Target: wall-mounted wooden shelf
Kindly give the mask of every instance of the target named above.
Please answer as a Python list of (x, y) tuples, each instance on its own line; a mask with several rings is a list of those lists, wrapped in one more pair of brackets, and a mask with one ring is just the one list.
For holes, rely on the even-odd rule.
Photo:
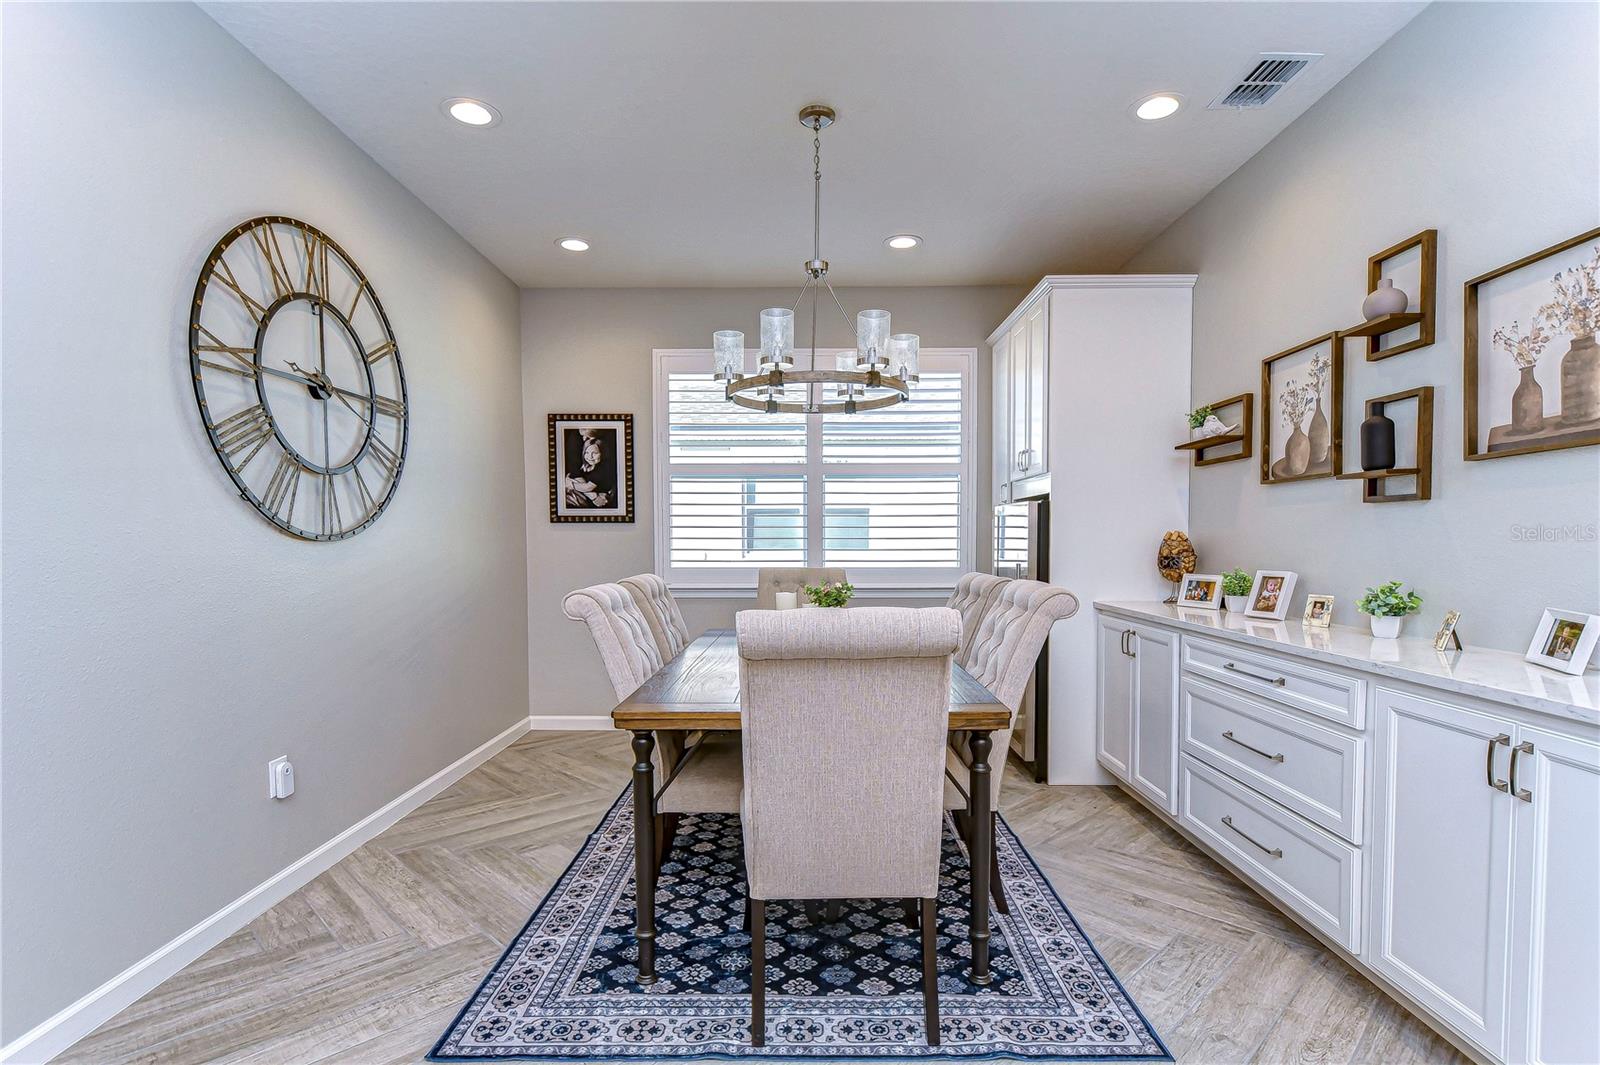
[[(1338, 479), (1363, 481), (1363, 503), (1387, 503), (1409, 501), (1424, 501), (1431, 498), (1433, 418), (1433, 386), (1423, 386), (1367, 400), (1365, 406), (1367, 417), (1382, 412), (1388, 404), (1411, 400), (1417, 402), (1416, 425), (1416, 458), (1414, 466), (1370, 471), (1355, 471), (1337, 474)], [(1415, 477), (1415, 489), (1409, 493), (1386, 493), (1383, 488), (1388, 480), (1404, 477)]]
[[(1407, 293), (1416, 297), (1419, 310), (1381, 316), (1340, 332), (1342, 337), (1367, 337), (1367, 361), (1376, 361), (1431, 345), (1435, 342), (1435, 324), (1437, 261), (1437, 229), (1428, 229), (1377, 253), (1369, 258), (1367, 273), (1367, 292), (1375, 290), (1384, 276), (1384, 263), (1413, 248), (1419, 249), (1419, 265), (1420, 293)], [(1418, 337), (1387, 348), (1381, 347), (1381, 337), (1411, 326), (1420, 326)]]
[[(1244, 393), (1208, 404), (1221, 420), (1227, 421), (1220, 412), (1227, 408), (1236, 406), (1240, 409), (1237, 418), (1239, 428), (1237, 432), (1189, 440), (1175, 446), (1174, 450), (1193, 452), (1193, 464), (1195, 468), (1251, 458), (1252, 452), (1253, 414), (1253, 393)], [(1207, 456), (1207, 450), (1234, 444), (1242, 445), (1239, 450), (1220, 456)]]

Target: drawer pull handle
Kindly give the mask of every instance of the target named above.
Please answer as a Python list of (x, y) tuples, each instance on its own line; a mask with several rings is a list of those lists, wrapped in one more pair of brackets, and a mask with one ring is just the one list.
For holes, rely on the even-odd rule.
[(1238, 739), (1230, 729), (1221, 733), (1223, 738), (1228, 740), (1271, 761), (1281, 763), (1286, 759), (1283, 753), (1271, 753)]
[(1242, 669), (1232, 662), (1228, 662), (1224, 664), (1225, 669), (1251, 678), (1281, 687), (1286, 684), (1286, 680), (1283, 676), (1275, 677), (1265, 676)]
[(1230, 815), (1224, 815), (1221, 819), (1222, 824), (1243, 838), (1248, 842), (1271, 857), (1281, 859), (1283, 855), (1282, 848), (1269, 848), (1235, 826)]
[(1532, 755), (1535, 749), (1533, 744), (1529, 742), (1522, 742), (1512, 749), (1509, 770), (1509, 782), (1508, 789), (1516, 798), (1529, 803), (1533, 802), (1533, 794), (1530, 789), (1521, 788), (1518, 784), (1518, 757), (1522, 754)]
[(1506, 734), (1500, 734), (1488, 741), (1485, 770), (1486, 782), (1488, 786), (1498, 791), (1510, 793), (1511, 787), (1506, 780), (1496, 780), (1494, 773), (1495, 751), (1496, 746), (1501, 744), (1510, 745), (1510, 736)]

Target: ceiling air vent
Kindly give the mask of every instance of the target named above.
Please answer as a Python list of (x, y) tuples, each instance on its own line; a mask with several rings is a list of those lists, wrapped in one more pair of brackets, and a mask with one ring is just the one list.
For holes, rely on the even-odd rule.
[(1322, 57), (1322, 53), (1261, 53), (1253, 67), (1236, 85), (1222, 93), (1208, 105), (1208, 109), (1246, 109), (1264, 107), (1286, 85), (1316, 60)]

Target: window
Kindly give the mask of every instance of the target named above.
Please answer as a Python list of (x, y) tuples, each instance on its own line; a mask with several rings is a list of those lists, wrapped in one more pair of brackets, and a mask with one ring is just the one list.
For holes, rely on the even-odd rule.
[(976, 353), (970, 349), (922, 350), (921, 379), (905, 404), (855, 415), (768, 415), (727, 404), (721, 384), (712, 379), (710, 351), (657, 351), (655, 362), (655, 456), (657, 568), (679, 593), (715, 594), (750, 588), (761, 566), (835, 565), (845, 567), (857, 588), (895, 593), (944, 592), (971, 566), (974, 536), (971, 379)]

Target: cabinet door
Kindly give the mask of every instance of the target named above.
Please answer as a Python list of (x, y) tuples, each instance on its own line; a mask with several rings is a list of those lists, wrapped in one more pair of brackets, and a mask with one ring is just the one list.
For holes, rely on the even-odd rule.
[(1511, 896), (1511, 836), (1515, 799), (1490, 784), (1505, 779), (1508, 735), (1515, 728), (1498, 719), (1455, 706), (1380, 688), (1376, 700), (1374, 779), (1375, 801), (1370, 959), (1375, 968), (1496, 1057), (1503, 1057), (1506, 1032), (1507, 960)]
[(1123, 649), (1131, 639), (1129, 627), (1113, 618), (1099, 618), (1098, 623), (1097, 683), (1098, 701), (1096, 729), (1098, 759), (1107, 770), (1125, 781), (1130, 778), (1130, 753), (1133, 706), (1134, 661)]
[(1027, 476), (1028, 427), (1030, 423), (1032, 398), (1029, 387), (1030, 348), (1031, 338), (1028, 324), (1030, 312), (1011, 330), (1010, 338), (1011, 412), (1010, 410), (1012, 478), (1017, 480)]
[(1136, 626), (1129, 642), (1134, 655), (1134, 706), (1131, 739), (1130, 783), (1168, 813), (1177, 814), (1176, 767), (1177, 725), (1177, 634), (1160, 629)]
[(1015, 451), (1011, 437), (1011, 415), (1012, 387), (1010, 334), (1005, 334), (992, 346), (992, 500), (997, 505), (1010, 502), (1010, 486), (1015, 470)]
[(1600, 745), (1527, 726), (1515, 736), (1521, 748), (1514, 783), (1527, 800), (1515, 802), (1514, 921), (1511, 1018), (1513, 1035), (1509, 1057), (1533, 1063), (1600, 1062), (1600, 907), (1595, 900), (1600, 878)]
[(1019, 447), (1024, 451), (1021, 460), (1023, 476), (1032, 477), (1048, 472), (1047, 433), (1049, 408), (1047, 386), (1048, 364), (1048, 299), (1043, 299), (1025, 316), (1023, 322), (1027, 337), (1026, 391), (1028, 400), (1025, 422), (1018, 428), (1024, 433)]

